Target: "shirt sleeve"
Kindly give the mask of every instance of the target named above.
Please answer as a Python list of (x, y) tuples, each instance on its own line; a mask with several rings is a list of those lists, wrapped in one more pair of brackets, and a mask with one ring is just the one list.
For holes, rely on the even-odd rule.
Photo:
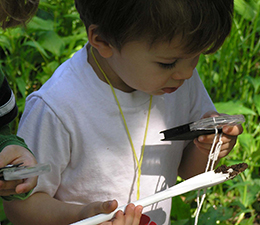
[(38, 177), (38, 182), (33, 192), (44, 192), (53, 197), (56, 193), (61, 181), (61, 177), (70, 160), (70, 140), (71, 138), (69, 133), (55, 111), (53, 111), (52, 107), (41, 98), (33, 94), (27, 98), (26, 106), (19, 124), (18, 135), (24, 138), (29, 147), (33, 152), (36, 158), (39, 163), (49, 163), (52, 168), (51, 173), (44, 174)]
[[(2, 82), (0, 88), (0, 94), (1, 92), (0, 99), (0, 127), (1, 127), (11, 122), (17, 116), (18, 110), (15, 99), (15, 97), (5, 77), (2, 80)], [(0, 70), (0, 74), (2, 74), (1, 77), (3, 77), (3, 75), (1, 69)]]

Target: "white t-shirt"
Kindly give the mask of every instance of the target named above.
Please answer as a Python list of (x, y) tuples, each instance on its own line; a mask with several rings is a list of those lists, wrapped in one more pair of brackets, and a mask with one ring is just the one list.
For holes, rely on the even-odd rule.
[[(49, 80), (44, 84), (40, 90), (31, 94), (27, 99), (26, 106), (19, 127), (18, 135), (24, 138), (30, 149), (32, 149), (38, 161), (51, 163), (52, 169), (50, 173), (39, 176), (39, 180), (34, 192), (43, 191), (61, 201), (78, 204), (86, 204), (96, 201), (102, 201), (114, 199), (118, 200), (120, 206), (136, 200), (136, 163), (120, 113), (109, 85), (99, 79), (88, 62), (86, 46), (60, 66)], [(160, 141), (163, 137), (160, 131), (200, 119), (205, 112), (215, 109), (195, 69), (193, 76), (188, 80), (174, 93), (153, 97), (151, 113), (142, 167), (140, 190), (140, 198), (148, 196), (174, 185), (176, 181), (178, 167), (182, 156), (182, 152), (187, 143), (183, 141)], [(128, 93), (115, 89), (118, 98), (122, 108), (138, 158), (140, 155), (144, 136), (150, 96), (140, 91)], [(144, 209), (149, 217), (158, 224), (169, 224), (169, 219), (171, 204), (171, 198), (153, 205)]]

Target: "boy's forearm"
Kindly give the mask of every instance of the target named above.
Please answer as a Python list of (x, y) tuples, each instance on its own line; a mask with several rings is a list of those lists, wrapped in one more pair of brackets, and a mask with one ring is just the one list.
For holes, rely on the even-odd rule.
[(185, 149), (184, 149), (182, 158), (178, 171), (178, 175), (182, 177), (183, 179), (187, 179), (199, 174), (205, 172), (206, 167), (208, 159), (208, 157), (207, 155), (202, 153), (195, 145), (192, 141), (191, 143), (189, 143)]
[(51, 197), (45, 193), (35, 193), (27, 199), (23, 201), (18, 200), (10, 202), (4, 202), (4, 208), (7, 216), (11, 222), (15, 225), (17, 224), (22, 225), (31, 225), (29, 224), (35, 225), (35, 224), (39, 225), (43, 224), (44, 225), (48, 224), (49, 225), (69, 224), (75, 222), (79, 220), (79, 214), (81, 210), (82, 210), (84, 206), (71, 204), (62, 202)]

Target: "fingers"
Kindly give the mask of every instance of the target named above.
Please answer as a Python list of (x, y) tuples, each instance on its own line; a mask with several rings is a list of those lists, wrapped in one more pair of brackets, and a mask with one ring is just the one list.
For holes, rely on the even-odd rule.
[(135, 216), (132, 224), (135, 225), (139, 225), (142, 214), (143, 207), (141, 206), (136, 206), (135, 209)]
[(100, 224), (101, 225), (139, 225), (142, 214), (142, 211), (143, 207), (141, 206), (136, 206), (135, 208), (134, 204), (129, 204), (126, 208), (124, 214), (121, 210), (116, 213), (115, 217), (112, 221), (108, 221)]
[[(215, 135), (214, 134), (212, 135), (203, 135), (194, 140), (194, 143), (197, 147), (203, 154), (208, 155), (211, 149)], [(221, 138), (222, 144), (220, 154), (219, 153), (219, 158), (222, 158), (228, 155), (235, 145), (236, 144), (237, 136), (232, 136), (224, 134), (223, 134)], [(217, 141), (218, 143), (219, 139), (217, 139)]]
[(243, 130), (243, 128), (241, 124), (234, 126), (227, 126), (223, 127), (223, 133), (224, 133), (230, 136), (236, 136), (242, 134)]
[(143, 206), (136, 206), (135, 208), (134, 204), (129, 204), (126, 208), (124, 214), (122, 211), (118, 211), (115, 216), (115, 219), (114, 219), (112, 224), (115, 225), (123, 225), (121, 224), (130, 225), (139, 225), (142, 213)]
[[(37, 162), (36, 160), (30, 151), (23, 147), (15, 145), (10, 145), (6, 147), (5, 147), (0, 154), (0, 167), (4, 167), (8, 164), (12, 164), (23, 163), (23, 166), (34, 166)], [(0, 195), (3, 196), (7, 196), (7, 195), (24, 193), (28, 192), (36, 186), (37, 182), (37, 177), (27, 179), (23, 180), (7, 181), (0, 181)]]
[(37, 184), (37, 181), (38, 177), (33, 177), (31, 178), (25, 179), (23, 183), (17, 185), (15, 190), (17, 194), (26, 193), (33, 189)]
[(115, 210), (118, 206), (118, 204), (116, 200), (111, 200), (113, 201), (108, 201), (104, 202), (101, 204), (101, 208), (99, 209), (101, 209), (101, 213), (110, 213)]
[(79, 219), (83, 219), (94, 216), (101, 213), (106, 213), (106, 214), (110, 213), (115, 210), (118, 206), (118, 204), (116, 200), (111, 200), (113, 201), (99, 202), (94, 202), (89, 204), (83, 208), (79, 214)]
[(0, 196), (6, 196), (10, 195), (17, 194), (15, 189), (17, 188), (15, 187), (23, 182), (22, 180), (16, 180), (14, 181), (0, 181)]
[(215, 111), (209, 111), (205, 113), (202, 118), (214, 117), (219, 116), (221, 115), (217, 112)]

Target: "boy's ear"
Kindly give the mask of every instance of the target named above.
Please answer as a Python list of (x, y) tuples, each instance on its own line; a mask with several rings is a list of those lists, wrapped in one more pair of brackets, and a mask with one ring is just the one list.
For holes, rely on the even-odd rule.
[(102, 57), (107, 58), (111, 57), (113, 54), (112, 46), (106, 41), (98, 34), (96, 33), (97, 25), (91, 24), (88, 29), (88, 38), (89, 42), (99, 53)]

